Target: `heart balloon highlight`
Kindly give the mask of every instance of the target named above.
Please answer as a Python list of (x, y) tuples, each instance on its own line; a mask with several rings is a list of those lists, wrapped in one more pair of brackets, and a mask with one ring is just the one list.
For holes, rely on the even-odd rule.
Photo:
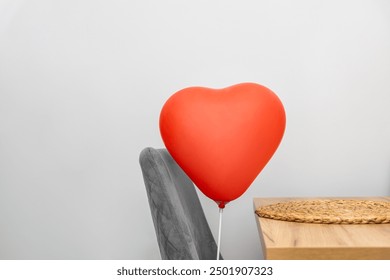
[(256, 83), (244, 83), (221, 89), (215, 89), (200, 87), (192, 87), (181, 90), (172, 95), (163, 106), (160, 116), (160, 130), (162, 138), (167, 149), (174, 159), (200, 190), (208, 197), (216, 201), (220, 208), (224, 208), (225, 204), (241, 196), (249, 187), (273, 155), (280, 143), (284, 133), (286, 120), (283, 106), (279, 98), (269, 89)]

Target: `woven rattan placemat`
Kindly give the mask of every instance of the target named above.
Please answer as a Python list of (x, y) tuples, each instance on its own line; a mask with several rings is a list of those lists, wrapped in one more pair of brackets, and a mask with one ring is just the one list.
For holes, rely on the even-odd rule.
[(291, 201), (273, 204), (260, 207), (256, 210), (256, 214), (261, 217), (285, 221), (307, 223), (330, 224), (381, 224), (390, 223), (390, 202), (367, 200), (333, 199), (319, 199), (315, 200), (301, 200)]

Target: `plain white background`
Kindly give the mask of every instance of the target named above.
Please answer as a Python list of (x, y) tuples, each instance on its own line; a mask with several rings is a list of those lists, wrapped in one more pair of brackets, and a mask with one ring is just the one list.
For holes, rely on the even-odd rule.
[[(62, 1), (38, 0), (1, 0), (0, 8), (0, 259), (159, 259), (159, 253), (138, 159), (140, 151), (146, 146), (163, 147), (158, 128), (159, 113), (166, 99), (176, 91), (189, 86), (224, 87), (247, 81), (263, 84), (277, 93), (284, 104), (287, 116), (286, 134), (278, 151), (247, 192), (225, 208), (222, 242), (222, 253), (226, 259), (254, 259), (262, 257), (252, 205), (252, 198), (256, 196), (390, 196), (390, 2), (385, 0), (349, 1), (284, 0), (276, 1), (255, 0), (225, 1), (74, 0)], [(218, 211), (215, 203), (199, 194), (213, 233), (217, 233)]]

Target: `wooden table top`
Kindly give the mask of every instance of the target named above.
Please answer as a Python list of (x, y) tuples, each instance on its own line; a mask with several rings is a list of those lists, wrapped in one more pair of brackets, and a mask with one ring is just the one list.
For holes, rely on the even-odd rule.
[[(264, 218), (260, 218), (254, 213), (257, 222), (260, 238), (262, 244), (264, 255), (266, 259), (390, 259), (390, 224), (345, 225), (335, 224), (317, 224), (301, 223), (280, 221)], [(254, 209), (265, 205), (292, 200), (315, 199), (321, 199), (317, 198), (254, 198)], [(325, 199), (364, 199), (386, 201), (390, 201), (390, 197), (328, 197)]]

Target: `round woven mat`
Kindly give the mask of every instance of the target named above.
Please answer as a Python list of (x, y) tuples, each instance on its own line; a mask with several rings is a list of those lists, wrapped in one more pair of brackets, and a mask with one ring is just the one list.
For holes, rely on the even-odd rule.
[(331, 224), (381, 224), (390, 223), (390, 202), (366, 200), (323, 199), (318, 200), (308, 200), (292, 201), (262, 206), (256, 210), (256, 214), (260, 217), (268, 218), (277, 220), (306, 223)]

